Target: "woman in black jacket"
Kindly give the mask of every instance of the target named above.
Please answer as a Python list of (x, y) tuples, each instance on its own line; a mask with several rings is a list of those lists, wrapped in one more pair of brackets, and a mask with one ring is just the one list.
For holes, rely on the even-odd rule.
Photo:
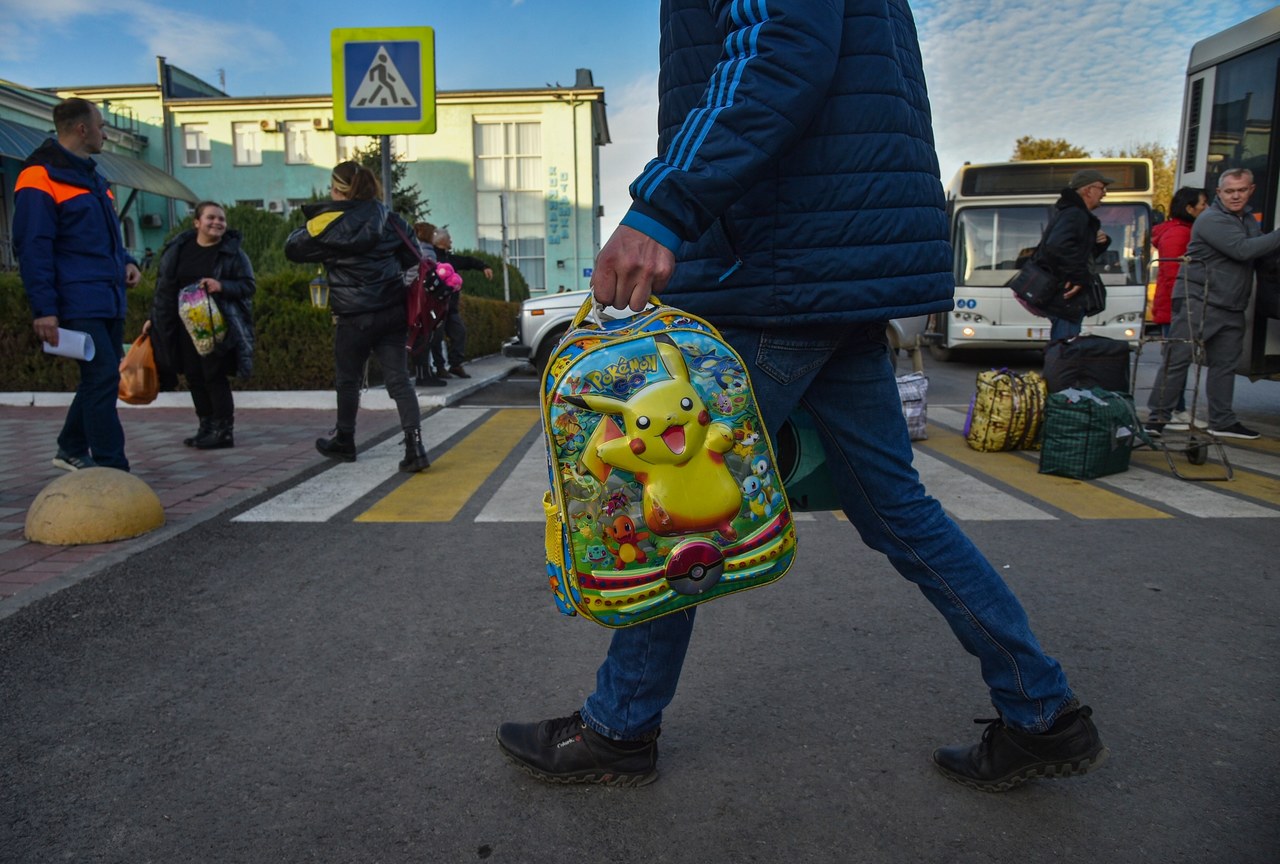
[(357, 163), (345, 160), (331, 172), (331, 201), (303, 205), (306, 225), (292, 232), (286, 242), (285, 255), (292, 261), (325, 265), (331, 309), (337, 322), (334, 342), (337, 400), (337, 423), (332, 437), (316, 439), (316, 448), (325, 456), (347, 462), (356, 461), (354, 434), (364, 367), (371, 352), (380, 363), (387, 392), (396, 403), (405, 437), (405, 457), (399, 469), (413, 474), (430, 466), (421, 438), (421, 418), (417, 395), (408, 373), (406, 295), (402, 272), (419, 264), (419, 256), (396, 231), (397, 226), (407, 239), (412, 229), (380, 201), (381, 189), (377, 177)]
[[(202, 201), (196, 205), (194, 227), (176, 236), (162, 251), (154, 294), (152, 316), (147, 328), (151, 333), (162, 387), (173, 388), (179, 373), (185, 376), (199, 421), (198, 432), (183, 443), (203, 450), (234, 447), (234, 403), (228, 375), (234, 374), (246, 379), (252, 372), (254, 341), (252, 317), (252, 300), (256, 287), (251, 261), (241, 247), (241, 233), (227, 228), (225, 210), (213, 201)], [(178, 299), (182, 288), (198, 283), (216, 302), (227, 324), (227, 333), (208, 354), (200, 354), (179, 316)]]

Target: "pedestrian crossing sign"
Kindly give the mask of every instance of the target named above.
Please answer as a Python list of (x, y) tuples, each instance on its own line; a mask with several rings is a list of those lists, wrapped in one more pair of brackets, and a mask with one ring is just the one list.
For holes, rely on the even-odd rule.
[(429, 27), (396, 27), (392, 28), (339, 28), (331, 31), (331, 45), (335, 134), (343, 135), (433, 134), (436, 130), (434, 55), (434, 30)]

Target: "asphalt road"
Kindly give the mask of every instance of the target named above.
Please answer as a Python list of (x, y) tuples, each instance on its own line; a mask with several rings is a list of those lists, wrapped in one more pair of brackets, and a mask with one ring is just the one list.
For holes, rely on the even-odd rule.
[[(678, 697), (665, 718), (659, 783), (637, 790), (546, 787), (505, 763), (492, 739), (499, 721), (569, 714), (587, 694), (609, 633), (555, 613), (539, 560), (543, 529), (532, 523), (478, 522), (475, 517), (519, 456), (514, 449), (455, 519), (439, 523), (232, 523), (235, 510), (0, 620), (0, 861), (5, 862), (700, 862), (1273, 862), (1280, 860), (1279, 607), (1273, 519), (992, 521), (964, 525), (1023, 599), (1042, 642), (1064, 665), (1112, 751), (1110, 764), (1085, 778), (1035, 783), (1001, 796), (978, 793), (947, 782), (928, 763), (933, 746), (974, 740), (990, 711), (976, 667), (925, 600), (835, 517), (799, 523), (799, 563), (780, 584), (703, 607)], [(934, 398), (965, 403), (975, 365), (929, 364)], [(532, 404), (535, 384), (524, 378), (478, 394), (472, 404)]]

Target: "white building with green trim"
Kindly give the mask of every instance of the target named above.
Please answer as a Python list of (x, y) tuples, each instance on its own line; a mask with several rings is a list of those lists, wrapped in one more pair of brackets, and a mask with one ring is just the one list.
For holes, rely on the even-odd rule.
[[(183, 219), (196, 199), (249, 205), (285, 215), (308, 200), (327, 195), (330, 168), (375, 139), (335, 135), (331, 95), (234, 98), (158, 57), (156, 84), (64, 87), (36, 90), (0, 80), (0, 267), (14, 267), (10, 238), (13, 189), (22, 161), (50, 133), (52, 107), (61, 97), (80, 96), (98, 104), (110, 126), (99, 169), (114, 186), (127, 246), (140, 257), (147, 247), (157, 250), (172, 226)], [(449, 227), (456, 248), (474, 248), (501, 255), (504, 211), (509, 260), (519, 267), (534, 293), (585, 288), (600, 241), (599, 148), (610, 143), (603, 89), (594, 85), (590, 70), (578, 69), (574, 86), (437, 92), (437, 133), (391, 137), (393, 157), (406, 163), (405, 182), (417, 185), (430, 208), (426, 220)]]

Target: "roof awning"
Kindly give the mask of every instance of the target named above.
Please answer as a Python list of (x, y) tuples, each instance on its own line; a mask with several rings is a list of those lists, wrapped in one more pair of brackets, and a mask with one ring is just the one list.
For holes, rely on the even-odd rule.
[[(98, 171), (108, 182), (137, 190), (193, 203), (199, 200), (198, 196), (182, 183), (167, 173), (143, 161), (130, 157), (103, 151), (93, 157)], [(0, 118), (0, 155), (24, 160), (48, 138), (49, 134), (17, 122)]]

